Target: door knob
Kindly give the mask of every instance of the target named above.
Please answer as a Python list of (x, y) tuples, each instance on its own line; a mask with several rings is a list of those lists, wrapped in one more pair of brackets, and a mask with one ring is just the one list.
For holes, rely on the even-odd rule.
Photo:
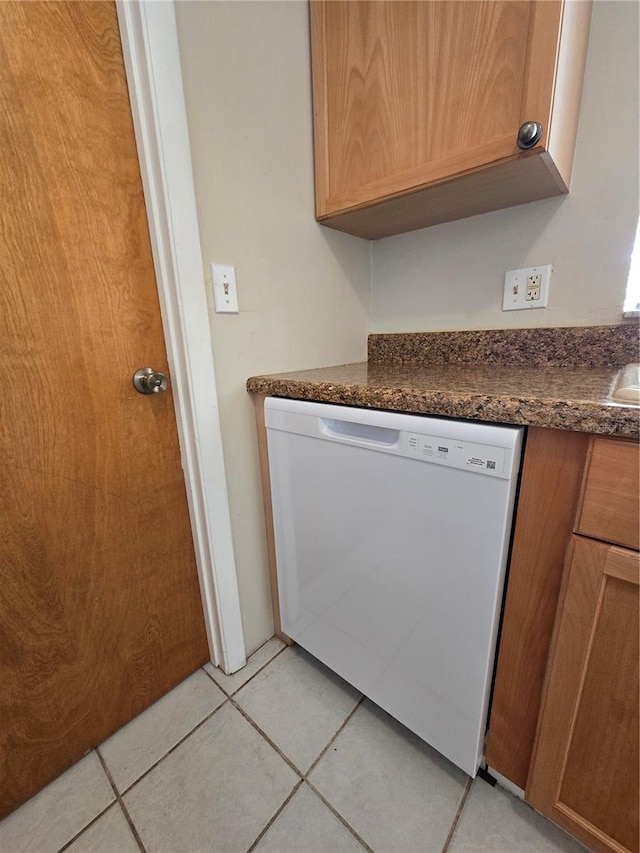
[(165, 392), (170, 384), (168, 378), (165, 374), (156, 371), (150, 367), (137, 369), (133, 376), (133, 384), (136, 390), (142, 394), (147, 395)]
[(519, 129), (517, 137), (517, 144), (519, 148), (525, 150), (534, 147), (542, 137), (543, 129), (539, 123), (534, 121), (528, 121), (523, 123)]

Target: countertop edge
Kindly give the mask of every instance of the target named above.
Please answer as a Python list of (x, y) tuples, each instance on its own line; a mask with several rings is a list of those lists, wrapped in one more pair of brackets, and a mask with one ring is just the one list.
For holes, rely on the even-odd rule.
[(264, 376), (253, 376), (245, 384), (250, 393), (287, 397), (304, 400), (411, 413), (542, 427), (637, 439), (640, 435), (640, 411), (637, 406), (572, 400), (541, 399), (517, 395), (461, 393), (402, 388), (371, 388), (359, 383), (335, 383)]

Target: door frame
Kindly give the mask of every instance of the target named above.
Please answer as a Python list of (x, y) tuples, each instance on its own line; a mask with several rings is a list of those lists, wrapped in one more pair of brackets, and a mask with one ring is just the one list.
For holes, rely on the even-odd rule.
[(147, 213), (168, 362), (171, 374), (176, 419), (207, 635), (212, 662), (230, 674), (247, 663), (235, 563), (206, 295), (175, 14), (173, 2), (115, 0)]

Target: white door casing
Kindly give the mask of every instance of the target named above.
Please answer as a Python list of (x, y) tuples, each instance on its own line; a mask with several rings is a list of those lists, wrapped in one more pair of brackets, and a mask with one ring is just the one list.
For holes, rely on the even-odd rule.
[(246, 664), (246, 659), (232, 537), (206, 293), (205, 288), (174, 6), (173, 2), (155, 2), (151, 0), (116, 0), (118, 18), (152, 247), (168, 361), (170, 366), (177, 425), (206, 626), (212, 662), (230, 674)]

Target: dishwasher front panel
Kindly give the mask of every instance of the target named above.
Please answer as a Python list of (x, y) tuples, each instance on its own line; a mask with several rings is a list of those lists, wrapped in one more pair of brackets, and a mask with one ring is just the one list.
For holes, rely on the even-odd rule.
[(265, 404), (282, 628), (286, 634), (469, 774), (475, 776), (483, 753), (485, 726), (519, 460), (522, 430), (270, 398)]

